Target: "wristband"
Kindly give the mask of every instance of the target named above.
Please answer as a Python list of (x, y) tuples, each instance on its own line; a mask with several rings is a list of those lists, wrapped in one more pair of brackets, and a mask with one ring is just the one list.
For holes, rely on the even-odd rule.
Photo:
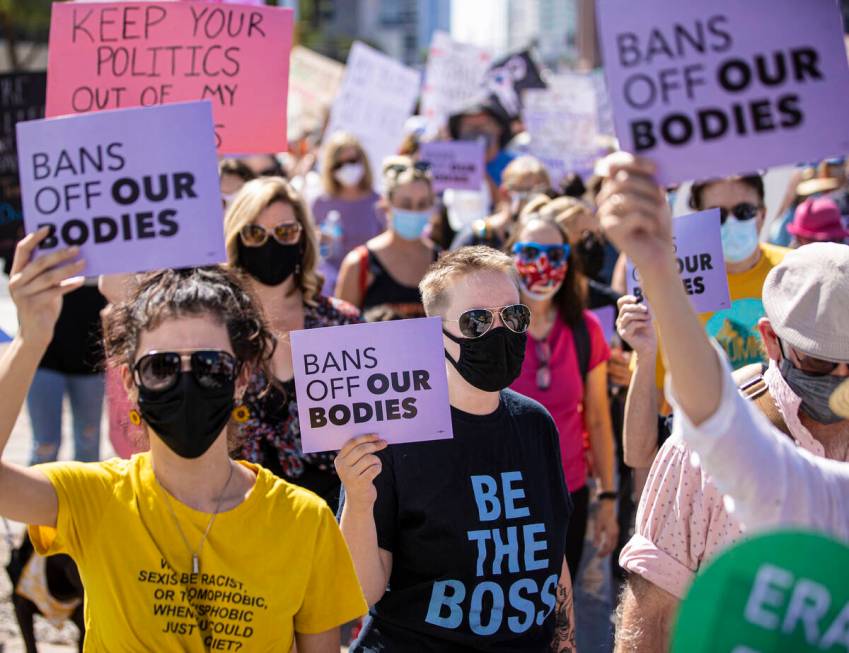
[(614, 491), (602, 491), (597, 496), (598, 500), (617, 500), (619, 497), (618, 492)]

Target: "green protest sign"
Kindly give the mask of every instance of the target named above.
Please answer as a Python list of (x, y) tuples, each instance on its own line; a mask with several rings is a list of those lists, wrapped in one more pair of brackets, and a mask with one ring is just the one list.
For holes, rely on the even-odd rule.
[(672, 653), (800, 653), (811, 652), (826, 653), (849, 652), (849, 547), (823, 536), (811, 533), (785, 531), (746, 539), (713, 560), (695, 580), (681, 607), (673, 637)]

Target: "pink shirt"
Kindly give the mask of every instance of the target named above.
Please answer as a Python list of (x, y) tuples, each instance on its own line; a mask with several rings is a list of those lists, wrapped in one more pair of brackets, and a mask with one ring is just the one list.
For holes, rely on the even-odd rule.
[[(571, 328), (557, 318), (547, 338), (551, 353), (549, 363), (551, 382), (547, 390), (541, 390), (537, 384), (537, 373), (539, 362), (536, 339), (529, 337), (521, 373), (518, 379), (512, 384), (511, 389), (540, 402), (551, 414), (559, 431), (561, 455), (565, 478), (569, 491), (573, 492), (586, 486), (587, 466), (584, 448), (584, 437), (585, 429), (583, 417), (584, 384), (581, 375)], [(590, 344), (589, 370), (608, 360), (611, 355), (600, 323), (595, 314), (585, 310), (583, 314), (588, 328)]]
[[(703, 469), (699, 456), (679, 436), (670, 438), (660, 450), (653, 464), (641, 498), (636, 520), (635, 533), (620, 555), (620, 565), (629, 571), (639, 575), (678, 598), (682, 598), (694, 576), (704, 562), (740, 538), (744, 531), (731, 499), (722, 495), (711, 476)], [(801, 401), (783, 379), (775, 363), (771, 362), (764, 376), (771, 395), (798, 447), (818, 456), (824, 456), (824, 448), (799, 421), (798, 412)], [(753, 470), (748, 461), (746, 474)], [(769, 467), (758, 465), (767, 472)]]

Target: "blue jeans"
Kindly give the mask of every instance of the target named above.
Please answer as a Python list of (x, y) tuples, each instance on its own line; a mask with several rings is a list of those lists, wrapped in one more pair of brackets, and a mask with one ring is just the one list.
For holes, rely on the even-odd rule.
[(65, 374), (40, 367), (36, 373), (27, 397), (27, 404), (33, 432), (33, 444), (31, 456), (31, 464), (56, 461), (61, 443), (63, 398), (67, 392), (70, 401), (73, 424), (74, 448), (74, 459), (85, 462), (99, 461), (100, 449), (100, 428), (104, 390), (104, 378), (102, 374), (80, 375)]

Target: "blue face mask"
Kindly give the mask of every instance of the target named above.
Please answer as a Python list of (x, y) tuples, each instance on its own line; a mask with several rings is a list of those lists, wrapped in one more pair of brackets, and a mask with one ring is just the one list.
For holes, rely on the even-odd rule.
[(730, 215), (721, 228), (721, 236), (723, 253), (726, 261), (732, 263), (736, 263), (746, 260), (758, 247), (759, 239), (756, 219), (741, 221)]
[(417, 211), (406, 210), (392, 207), (392, 226), (395, 232), (402, 238), (406, 240), (416, 240), (420, 239), (431, 218), (432, 210)]

